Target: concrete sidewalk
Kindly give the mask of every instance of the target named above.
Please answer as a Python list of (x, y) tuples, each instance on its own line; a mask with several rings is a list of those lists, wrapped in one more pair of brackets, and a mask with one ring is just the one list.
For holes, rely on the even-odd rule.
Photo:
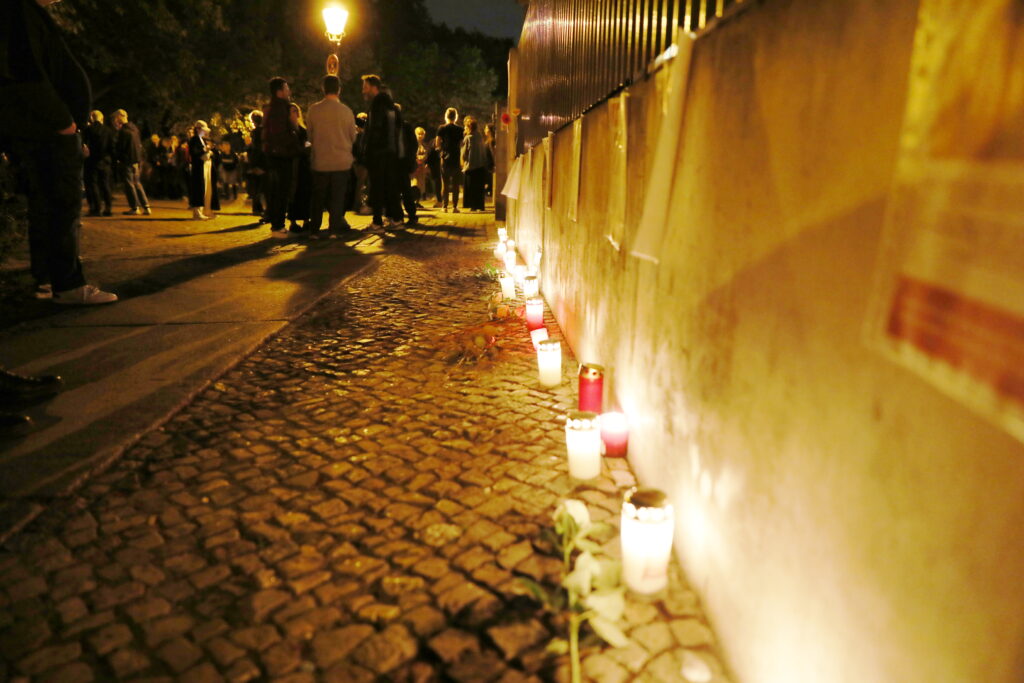
[[(635, 482), (625, 459), (607, 459), (600, 478), (582, 484), (567, 477), (562, 416), (575, 401), (571, 352), (563, 367), (563, 385), (551, 391), (538, 388), (533, 346), (516, 321), (502, 354), (488, 363), (451, 365), (443, 341), (447, 335), (487, 319), (487, 298), (497, 285), (481, 277), (494, 233), (490, 215), (459, 214), (386, 243), (387, 255), (327, 296), (200, 392), (160, 428), (147, 431), (114, 466), (47, 510), (0, 551), (0, 679), (85, 683), (92, 680), (217, 681), (567, 681), (567, 658), (549, 653), (547, 645), (565, 634), (565, 617), (542, 609), (519, 579), (528, 578), (554, 588), (561, 578), (561, 564), (541, 535), (559, 501), (571, 496), (586, 502), (594, 519), (616, 523), (623, 491)], [(583, 648), (585, 678), (598, 681), (727, 681), (710, 628), (677, 567), (667, 590), (651, 599), (628, 599), (623, 617), (629, 645), (613, 649), (588, 638)], [(561, 334), (549, 317), (553, 338)]]
[[(27, 374), (59, 374), (65, 378), (67, 389), (57, 397), (27, 410), (39, 428), (25, 440), (0, 442), (0, 538), (115, 457), (143, 431), (161, 422), (205, 385), (314, 303), (319, 297), (387, 251), (386, 240), (373, 235), (352, 242), (274, 240), (239, 201), (214, 221), (193, 221), (179, 202), (154, 202), (154, 216), (85, 219), (84, 228), (85, 268), (89, 279), (120, 294), (123, 300), (111, 306), (65, 309), (46, 302), (26, 301), (22, 309), (24, 320), (0, 333), (0, 358), (7, 368)], [(369, 217), (352, 217), (356, 226), (368, 225)]]

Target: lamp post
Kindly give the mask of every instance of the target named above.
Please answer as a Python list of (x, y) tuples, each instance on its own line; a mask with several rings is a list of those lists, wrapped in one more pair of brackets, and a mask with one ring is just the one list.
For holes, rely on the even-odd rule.
[[(349, 14), (347, 10), (339, 5), (329, 5), (323, 9), (322, 14), (326, 29), (325, 33), (329, 41), (333, 43), (338, 48), (345, 34), (344, 30)], [(328, 56), (326, 63), (326, 70), (329, 75), (339, 76), (340, 62), (337, 53), (333, 53)]]

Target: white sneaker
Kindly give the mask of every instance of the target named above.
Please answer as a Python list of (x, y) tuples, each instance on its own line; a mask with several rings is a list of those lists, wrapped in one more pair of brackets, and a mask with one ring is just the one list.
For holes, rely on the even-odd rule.
[(193, 208), (193, 220), (206, 220), (207, 218), (201, 208)]
[(68, 305), (90, 305), (112, 303), (118, 301), (117, 295), (109, 292), (105, 292), (92, 285), (87, 284), (76, 288), (69, 290), (54, 293), (52, 299), (53, 303)]

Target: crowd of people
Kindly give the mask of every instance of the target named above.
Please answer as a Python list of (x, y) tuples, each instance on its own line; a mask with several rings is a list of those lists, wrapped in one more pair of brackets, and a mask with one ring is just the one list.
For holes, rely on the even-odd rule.
[(271, 225), (272, 236), (303, 233), (316, 238), (324, 210), (334, 216), (331, 235), (347, 232), (346, 211), (373, 215), (373, 230), (397, 229), (418, 223), (417, 212), (432, 197), (435, 208), (458, 213), (461, 190), (464, 210), (484, 211), (493, 167), (494, 134), (491, 123), (482, 128), (474, 117), (468, 116), (459, 124), (458, 110), (449, 107), (439, 128), (432, 134), (403, 120), (400, 106), (377, 75), (363, 76), (363, 93), (369, 111), (357, 115), (340, 100), (340, 79), (330, 74), (323, 79), (323, 99), (310, 106), (304, 117), (301, 107), (291, 100), (290, 85), (281, 77), (269, 80), (270, 104), (247, 115), (247, 130), (211, 139), (211, 128), (204, 119), (193, 123), (184, 137), (153, 135), (145, 142), (123, 108), (111, 113), (109, 126), (102, 111), (91, 111), (89, 125), (82, 130), (85, 192), (90, 216), (111, 216), (114, 181), (122, 183), (128, 206), (125, 214), (151, 214), (149, 197), (187, 201), (195, 221), (215, 218), (223, 200), (236, 201), (244, 191), (255, 215)]

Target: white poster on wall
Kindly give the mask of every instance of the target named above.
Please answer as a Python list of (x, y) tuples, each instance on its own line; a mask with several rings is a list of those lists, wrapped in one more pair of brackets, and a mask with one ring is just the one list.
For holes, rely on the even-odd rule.
[(578, 211), (582, 156), (582, 134), (584, 117), (582, 115), (573, 122), (572, 155), (570, 172), (571, 176), (568, 191), (568, 216), (573, 221), (578, 221)]
[(649, 175), (645, 179), (643, 208), (631, 254), (636, 257), (657, 263), (668, 221), (670, 197), (674, 181), (679, 142), (682, 129), (693, 39), (687, 32), (680, 30), (674, 46), (676, 55), (668, 60), (664, 68), (669, 70), (668, 82), (662, 96), (662, 114), (656, 138), (654, 157)]
[(897, 169), (890, 195), (868, 329), (869, 342), (895, 361), (914, 371), (1024, 441), (1024, 124), (1024, 88), (1008, 86), (1019, 81), (1024, 58), (1024, 41), (1014, 17), (1019, 13), (1019, 0), (981, 0), (972, 4), (949, 0), (923, 0), (920, 9)]
[(626, 219), (628, 177), (627, 173), (628, 111), (628, 93), (624, 92), (618, 96), (610, 100), (609, 105), (611, 149), (609, 159), (610, 168), (609, 181), (606, 194), (608, 199), (606, 233), (607, 238), (615, 250), (620, 251), (624, 240)]

